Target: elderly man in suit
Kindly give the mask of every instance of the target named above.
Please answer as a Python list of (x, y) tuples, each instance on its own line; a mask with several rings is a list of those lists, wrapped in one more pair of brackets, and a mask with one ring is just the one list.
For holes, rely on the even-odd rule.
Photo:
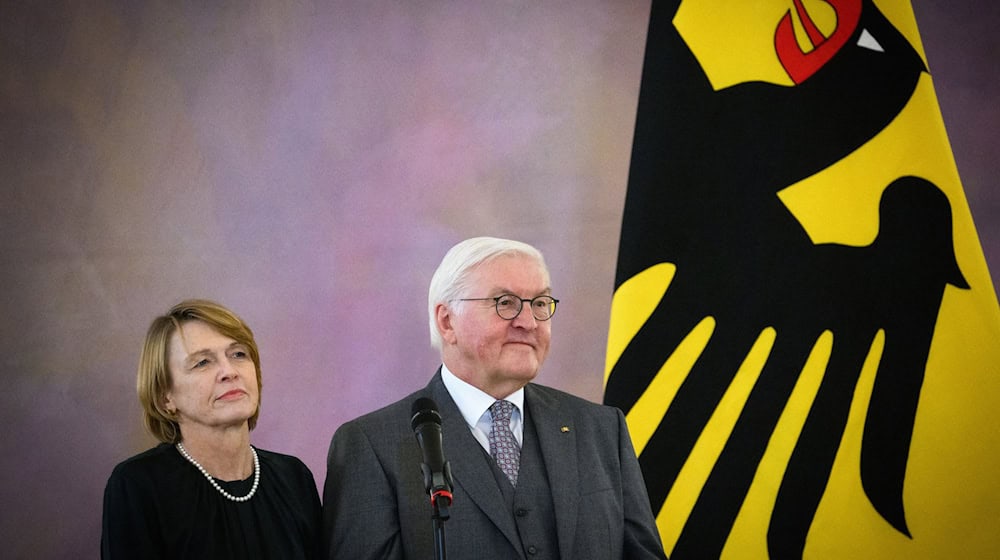
[[(396, 403), (344, 424), (335, 432), (330, 446), (324, 496), (325, 551), (329, 559), (432, 559), (436, 550), (456, 559), (579, 559), (665, 558), (635, 453), (621, 411), (532, 383), (550, 348), (551, 318), (559, 301), (552, 296), (547, 267), (539, 250), (522, 242), (484, 237), (462, 241), (446, 254), (430, 283), (429, 314), (432, 345), (440, 350), (442, 365), (427, 386)], [(429, 398), (439, 405), (444, 456), (451, 467), (453, 500), (445, 531), (434, 531), (428, 490), (420, 467), (424, 459), (411, 425), (412, 403)]]

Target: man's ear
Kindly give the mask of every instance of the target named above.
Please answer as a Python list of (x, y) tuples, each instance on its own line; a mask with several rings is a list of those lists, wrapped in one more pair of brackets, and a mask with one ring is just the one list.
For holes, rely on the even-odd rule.
[(454, 344), (457, 338), (452, 323), (454, 316), (452, 311), (443, 303), (438, 303), (435, 308), (436, 325), (439, 333), (443, 341), (447, 344)]

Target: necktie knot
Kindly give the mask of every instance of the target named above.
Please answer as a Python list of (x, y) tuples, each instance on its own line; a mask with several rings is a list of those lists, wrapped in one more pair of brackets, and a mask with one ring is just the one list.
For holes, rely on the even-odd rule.
[(491, 405), (490, 410), (494, 422), (506, 422), (508, 426), (514, 409), (513, 403), (505, 400), (498, 400)]
[(510, 421), (514, 408), (513, 404), (505, 400), (497, 400), (490, 408), (492, 423), (491, 430), (489, 435), (490, 453), (510, 481), (512, 485), (516, 486), (519, 467), (519, 461), (520, 449), (510, 428)]

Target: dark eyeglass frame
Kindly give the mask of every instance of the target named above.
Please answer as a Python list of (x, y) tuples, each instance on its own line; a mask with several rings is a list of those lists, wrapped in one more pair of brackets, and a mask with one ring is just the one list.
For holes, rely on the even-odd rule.
[[(513, 294), (506, 293), (495, 297), (477, 298), (459, 298), (452, 301), (493, 301), (497, 315), (502, 319), (511, 321), (517, 318), (523, 309), (525, 303), (529, 303), (529, 308), (534, 319), (538, 321), (547, 321), (553, 317), (558, 306), (559, 300), (549, 295), (542, 295), (528, 299), (519, 297)], [(514, 315), (508, 318), (501, 314), (500, 307), (500, 300), (508, 298), (518, 302), (518, 306)], [(551, 312), (548, 316), (543, 318), (536, 315), (534, 309), (534, 303), (539, 299), (551, 300)]]

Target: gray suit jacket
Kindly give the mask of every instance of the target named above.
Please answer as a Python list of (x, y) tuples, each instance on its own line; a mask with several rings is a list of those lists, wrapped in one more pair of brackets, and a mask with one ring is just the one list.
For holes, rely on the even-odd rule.
[[(471, 559), (479, 560), (524, 558), (517, 531), (500, 491), (487, 454), (476, 441), (444, 385), (439, 371), (425, 388), (393, 404), (342, 425), (333, 436), (329, 452), (323, 504), (324, 550), (330, 560), (391, 559), (430, 560), (434, 557), (432, 507), (421, 474), (422, 455), (410, 425), (411, 405), (419, 397), (429, 397), (437, 403), (441, 412), (444, 456), (450, 463), (454, 481), (454, 501), (445, 528), (447, 557), (458, 560)], [(541, 385), (530, 384), (525, 387), (525, 407), (536, 428), (556, 511), (557, 536), (561, 558), (568, 560), (635, 558), (665, 558), (639, 467), (621, 410), (599, 405)]]

